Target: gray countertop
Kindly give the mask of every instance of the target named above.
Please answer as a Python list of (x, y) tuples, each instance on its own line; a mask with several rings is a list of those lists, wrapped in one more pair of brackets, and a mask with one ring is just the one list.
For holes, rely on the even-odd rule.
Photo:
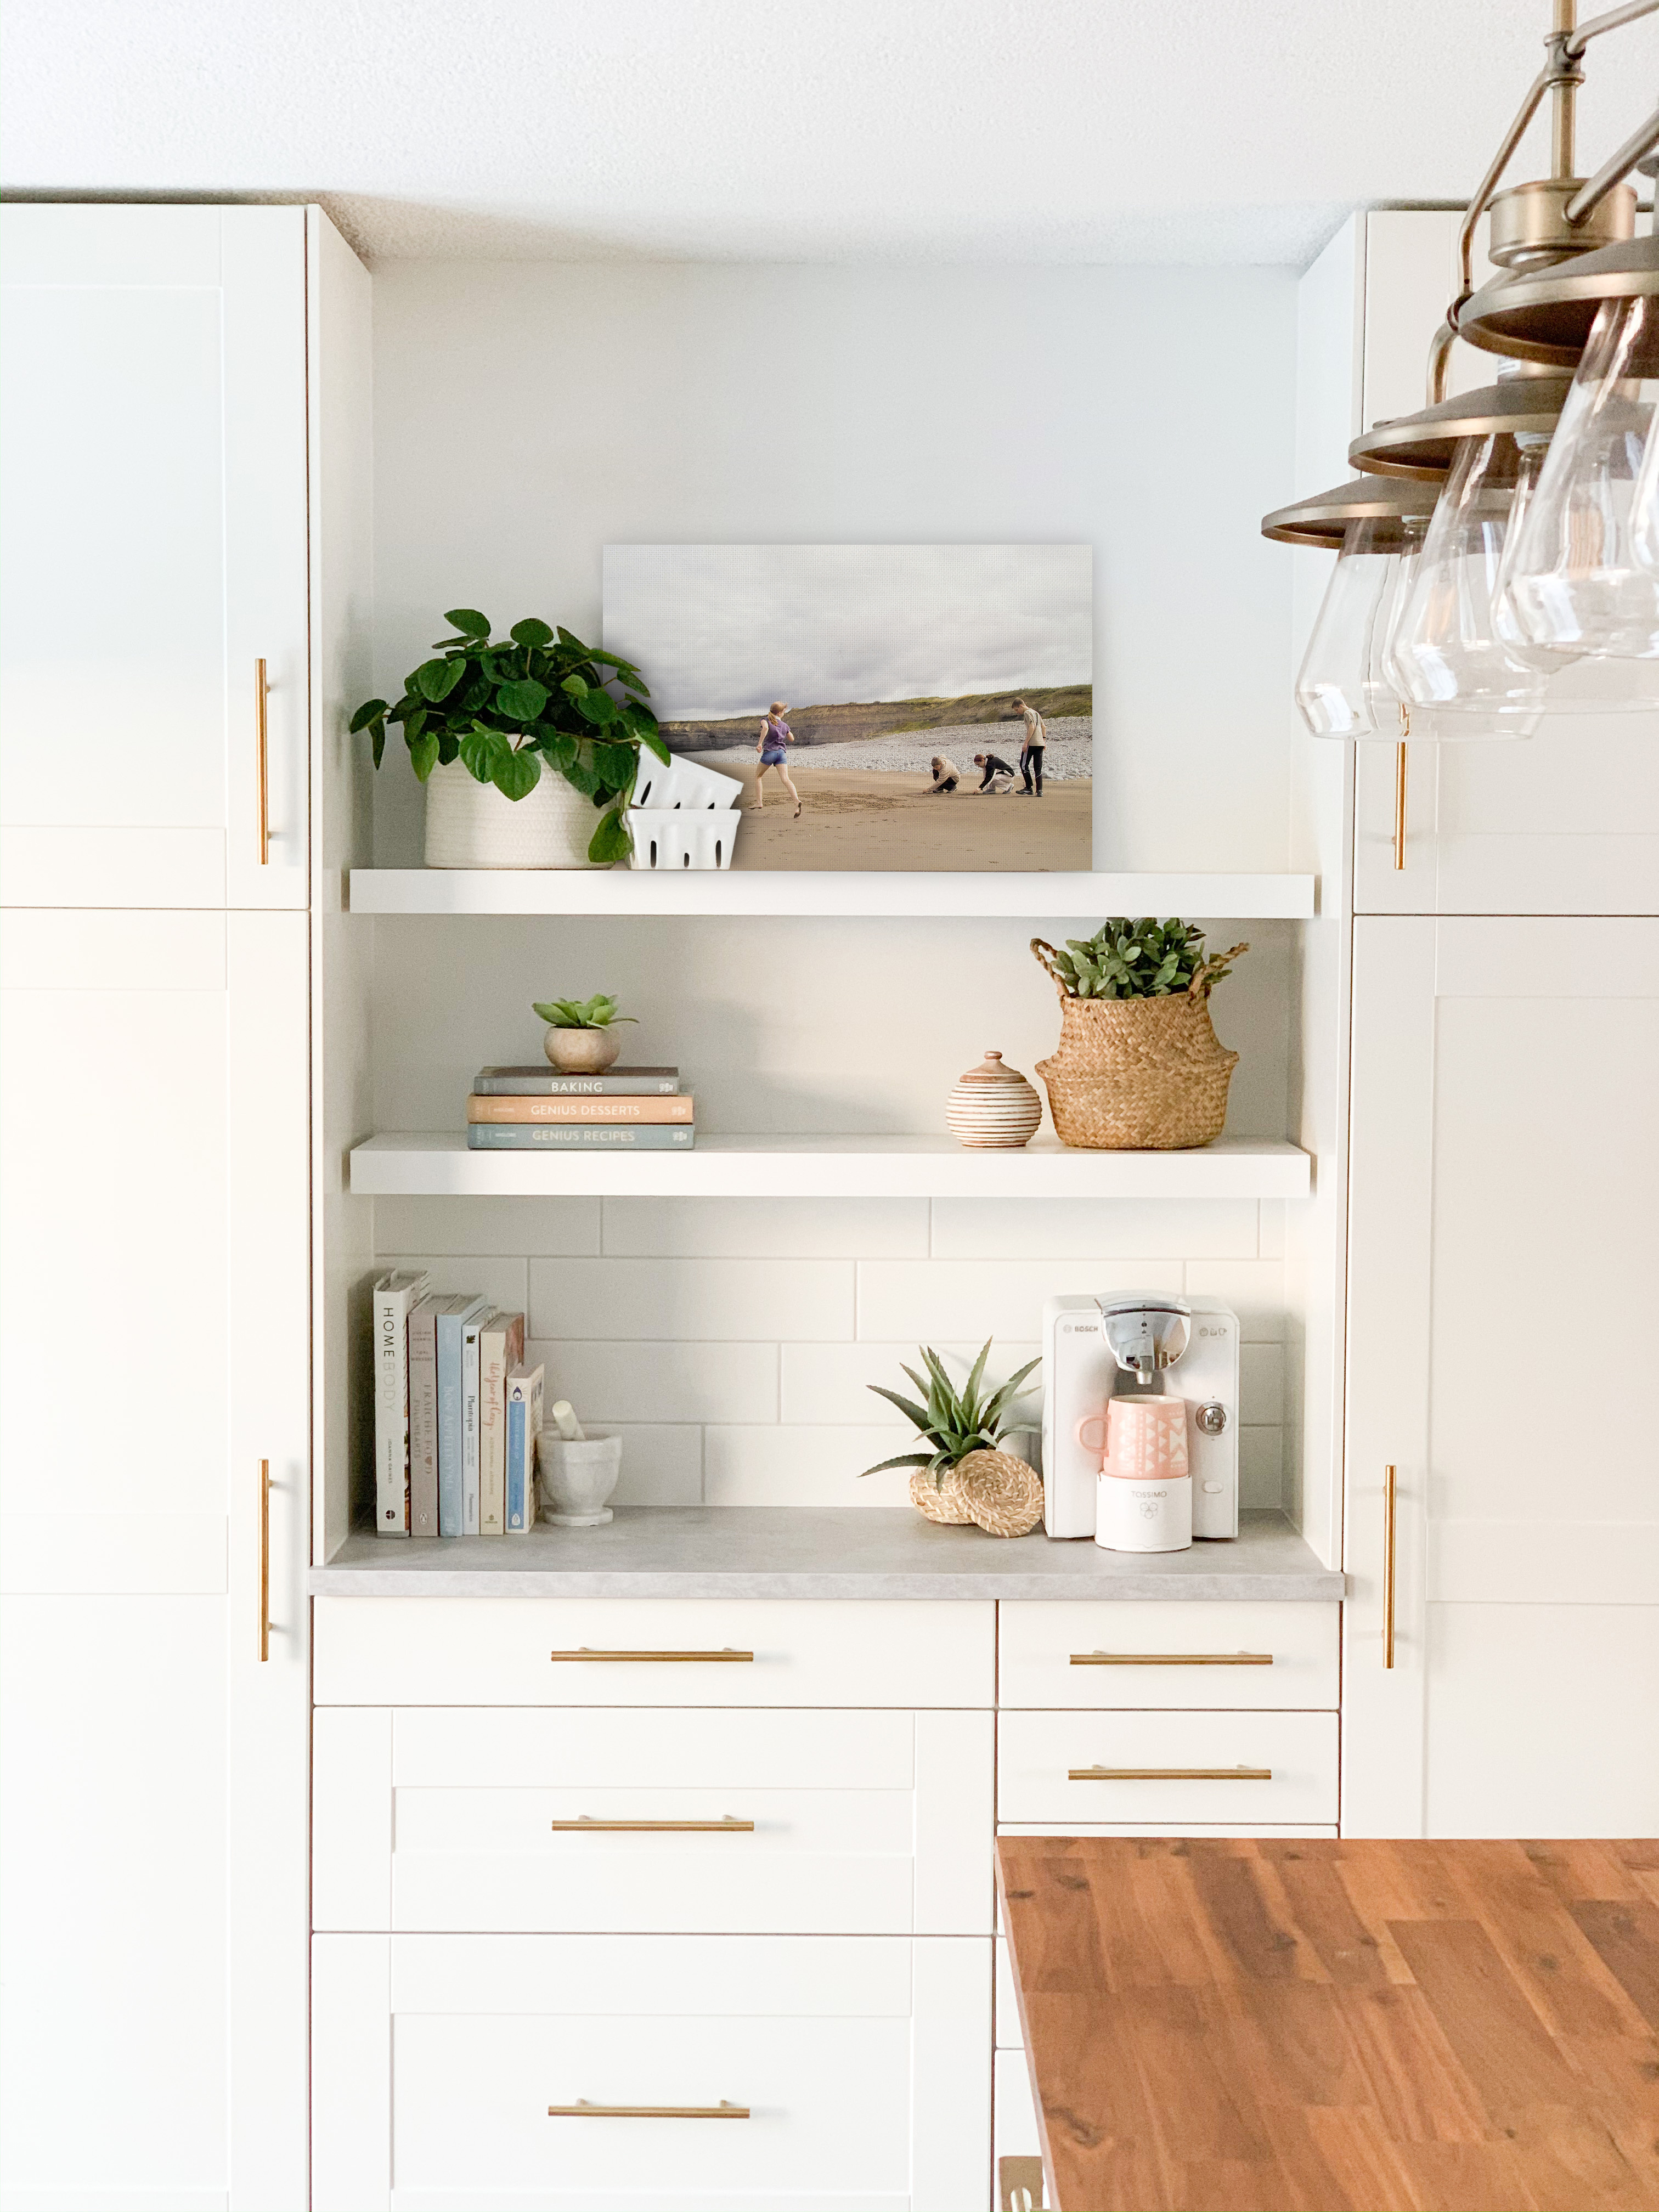
[(328, 1596), (876, 1598), (909, 1600), (1338, 1600), (1344, 1595), (1344, 1575), (1327, 1568), (1278, 1512), (1245, 1511), (1237, 1540), (1200, 1542), (1183, 1553), (1146, 1555), (1106, 1552), (1091, 1542), (995, 1539), (975, 1529), (933, 1526), (908, 1509), (755, 1509), (692, 1507), (619, 1509), (610, 1525), (580, 1531), (539, 1525), (523, 1537), (406, 1540), (356, 1534), (307, 1578), (311, 1594)]

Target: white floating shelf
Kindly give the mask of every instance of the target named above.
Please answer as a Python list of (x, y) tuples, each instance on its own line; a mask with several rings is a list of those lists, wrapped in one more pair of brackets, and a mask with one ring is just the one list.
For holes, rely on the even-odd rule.
[(876, 1196), (1129, 1198), (1291, 1198), (1310, 1189), (1311, 1156), (1286, 1141), (1224, 1137), (1203, 1149), (1173, 1152), (1087, 1152), (1039, 1139), (1023, 1150), (966, 1151), (947, 1135), (701, 1135), (690, 1152), (469, 1151), (463, 1133), (382, 1133), (354, 1148), (349, 1158), (352, 1192), (369, 1195), (629, 1195), (870, 1197)]
[(1020, 917), (1100, 920), (1111, 914), (1236, 919), (1305, 919), (1316, 914), (1316, 878), (1304, 874), (888, 872), (580, 870), (450, 870), (354, 868), (349, 876), (351, 911), (382, 915), (800, 915)]

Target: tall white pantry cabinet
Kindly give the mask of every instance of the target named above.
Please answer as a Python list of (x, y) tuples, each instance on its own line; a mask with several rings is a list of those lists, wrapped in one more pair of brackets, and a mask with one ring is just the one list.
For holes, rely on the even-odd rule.
[(350, 481), (367, 464), (368, 276), (316, 209), (11, 205), (0, 211), (5, 327), (0, 603), (0, 1155), (6, 1246), (0, 1372), (3, 1452), (4, 2006), (0, 2183), (8, 2212), (88, 2206), (191, 2212), (295, 2212), (307, 2191), (308, 1614), (311, 1441), (312, 960), (331, 878), (314, 838), (367, 594), (360, 559), (367, 505)]
[[(1396, 757), (1393, 745), (1310, 746), (1311, 818), (1325, 879), (1352, 884), (1313, 928), (1335, 942), (1310, 968), (1339, 974), (1348, 1009), (1343, 1562), (1350, 1578), (1344, 1617), (1342, 1829), (1355, 1835), (1630, 1835), (1659, 1829), (1659, 1771), (1650, 1718), (1659, 1701), (1659, 1435), (1650, 1413), (1659, 1317), (1659, 716), (1550, 718), (1527, 743), (1409, 747), (1403, 853), (1395, 854)], [(1346, 441), (1366, 425), (1420, 407), (1427, 337), (1449, 295), (1456, 216), (1401, 212), (1356, 216), (1304, 278), (1301, 298), (1298, 489), (1341, 478)], [(1304, 637), (1328, 557), (1298, 553), (1298, 630)], [(1454, 389), (1491, 381), (1495, 363), (1460, 348)]]

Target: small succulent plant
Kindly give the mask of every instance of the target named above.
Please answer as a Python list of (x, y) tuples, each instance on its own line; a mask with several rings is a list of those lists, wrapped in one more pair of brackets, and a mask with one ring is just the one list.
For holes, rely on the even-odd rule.
[(1111, 1000), (1159, 997), (1186, 993), (1196, 981), (1204, 994), (1231, 971), (1227, 963), (1249, 947), (1243, 945), (1207, 961), (1204, 956), (1204, 931), (1177, 919), (1114, 917), (1105, 921), (1091, 939), (1066, 941), (1066, 950), (1053, 954), (1053, 968), (1073, 997)]
[(993, 1392), (981, 1397), (981, 1384), (992, 1342), (988, 1339), (976, 1358), (965, 1386), (957, 1389), (936, 1352), (927, 1346), (919, 1350), (928, 1373), (926, 1380), (908, 1365), (902, 1370), (924, 1396), (924, 1405), (878, 1384), (866, 1386), (900, 1410), (914, 1423), (931, 1449), (896, 1456), (863, 1471), (866, 1474), (901, 1467), (928, 1470), (937, 1490), (949, 1474), (975, 1452), (996, 1452), (1001, 1438), (1012, 1424), (1008, 1416), (1015, 1400), (1029, 1394), (1019, 1387), (1041, 1361), (1030, 1361)]
[(546, 1023), (554, 1028), (580, 1030), (604, 1030), (619, 1023), (634, 1023), (636, 1018), (623, 1016), (617, 1011), (619, 1002), (607, 994), (599, 994), (582, 1002), (571, 1000), (553, 1000), (547, 1002), (532, 1002), (532, 1010)]

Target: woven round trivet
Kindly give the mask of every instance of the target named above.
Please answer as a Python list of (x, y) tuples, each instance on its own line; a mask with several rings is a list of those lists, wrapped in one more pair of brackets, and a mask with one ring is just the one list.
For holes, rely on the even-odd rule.
[(969, 1454), (954, 1470), (969, 1519), (986, 1533), (1007, 1538), (1025, 1535), (1037, 1525), (1042, 1513), (1042, 1489), (1040, 1477), (1025, 1462), (1003, 1451), (981, 1450)]
[(957, 1468), (946, 1469), (937, 1486), (933, 1473), (926, 1468), (917, 1468), (908, 1479), (911, 1502), (926, 1518), (942, 1525), (970, 1525), (972, 1517), (963, 1497)]

